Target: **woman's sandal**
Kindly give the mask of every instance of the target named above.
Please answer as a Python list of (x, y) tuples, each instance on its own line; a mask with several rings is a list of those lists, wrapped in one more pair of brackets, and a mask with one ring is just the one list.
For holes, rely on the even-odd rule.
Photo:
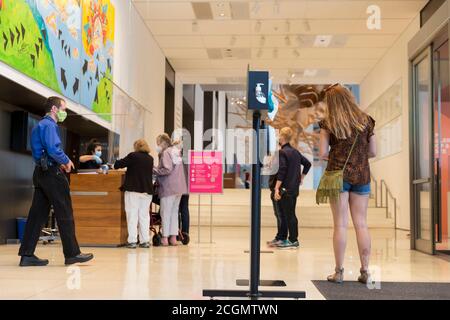
[(338, 269), (340, 268), (335, 268), (335, 273), (331, 275), (328, 276), (327, 279), (329, 282), (338, 283), (340, 283), (339, 284), (343, 282), (344, 274), (344, 268)]
[(358, 282), (365, 284), (370, 283), (371, 281), (370, 272), (369, 274), (368, 270), (360, 269), (360, 276), (358, 278)]

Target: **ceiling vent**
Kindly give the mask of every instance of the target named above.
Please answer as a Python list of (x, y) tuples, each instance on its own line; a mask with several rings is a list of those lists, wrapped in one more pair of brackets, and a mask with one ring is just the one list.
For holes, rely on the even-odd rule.
[(213, 18), (213, 14), (210, 3), (208, 2), (193, 2), (191, 3), (196, 19), (201, 20), (212, 20)]

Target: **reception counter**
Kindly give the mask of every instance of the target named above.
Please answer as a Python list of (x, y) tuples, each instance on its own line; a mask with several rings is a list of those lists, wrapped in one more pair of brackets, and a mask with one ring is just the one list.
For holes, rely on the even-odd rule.
[(77, 239), (81, 246), (118, 246), (126, 244), (127, 240), (127, 229), (126, 214), (124, 208), (124, 199), (123, 194), (119, 189), (123, 182), (124, 176), (124, 171), (110, 171), (110, 174), (72, 174), (70, 180), (70, 184)]

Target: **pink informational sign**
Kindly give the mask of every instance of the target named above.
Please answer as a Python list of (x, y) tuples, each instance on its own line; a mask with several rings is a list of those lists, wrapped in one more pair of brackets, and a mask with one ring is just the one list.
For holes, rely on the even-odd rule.
[(222, 152), (218, 151), (191, 151), (189, 153), (189, 193), (204, 194), (219, 194), (223, 193), (223, 175)]

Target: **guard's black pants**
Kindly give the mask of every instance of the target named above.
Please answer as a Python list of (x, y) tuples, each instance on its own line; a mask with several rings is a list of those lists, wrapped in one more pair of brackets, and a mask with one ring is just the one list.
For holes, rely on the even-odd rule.
[(281, 220), (280, 233), (280, 240), (285, 240), (287, 239), (293, 243), (294, 242), (298, 241), (298, 221), (296, 215), (296, 204), (298, 195), (298, 192), (292, 192), (288, 191), (283, 194), (281, 199), (279, 201), (279, 207), (280, 211), (283, 216)]
[(75, 236), (75, 229), (71, 199), (69, 184), (67, 179), (63, 172), (57, 167), (49, 167), (48, 171), (43, 171), (40, 167), (36, 167), (33, 176), (33, 182), (35, 190), (27, 221), (23, 240), (19, 252), (19, 256), (33, 255), (43, 227), (48, 219), (50, 208), (52, 205), (54, 211), (62, 243), (64, 255), (67, 258), (75, 257), (81, 252)]

